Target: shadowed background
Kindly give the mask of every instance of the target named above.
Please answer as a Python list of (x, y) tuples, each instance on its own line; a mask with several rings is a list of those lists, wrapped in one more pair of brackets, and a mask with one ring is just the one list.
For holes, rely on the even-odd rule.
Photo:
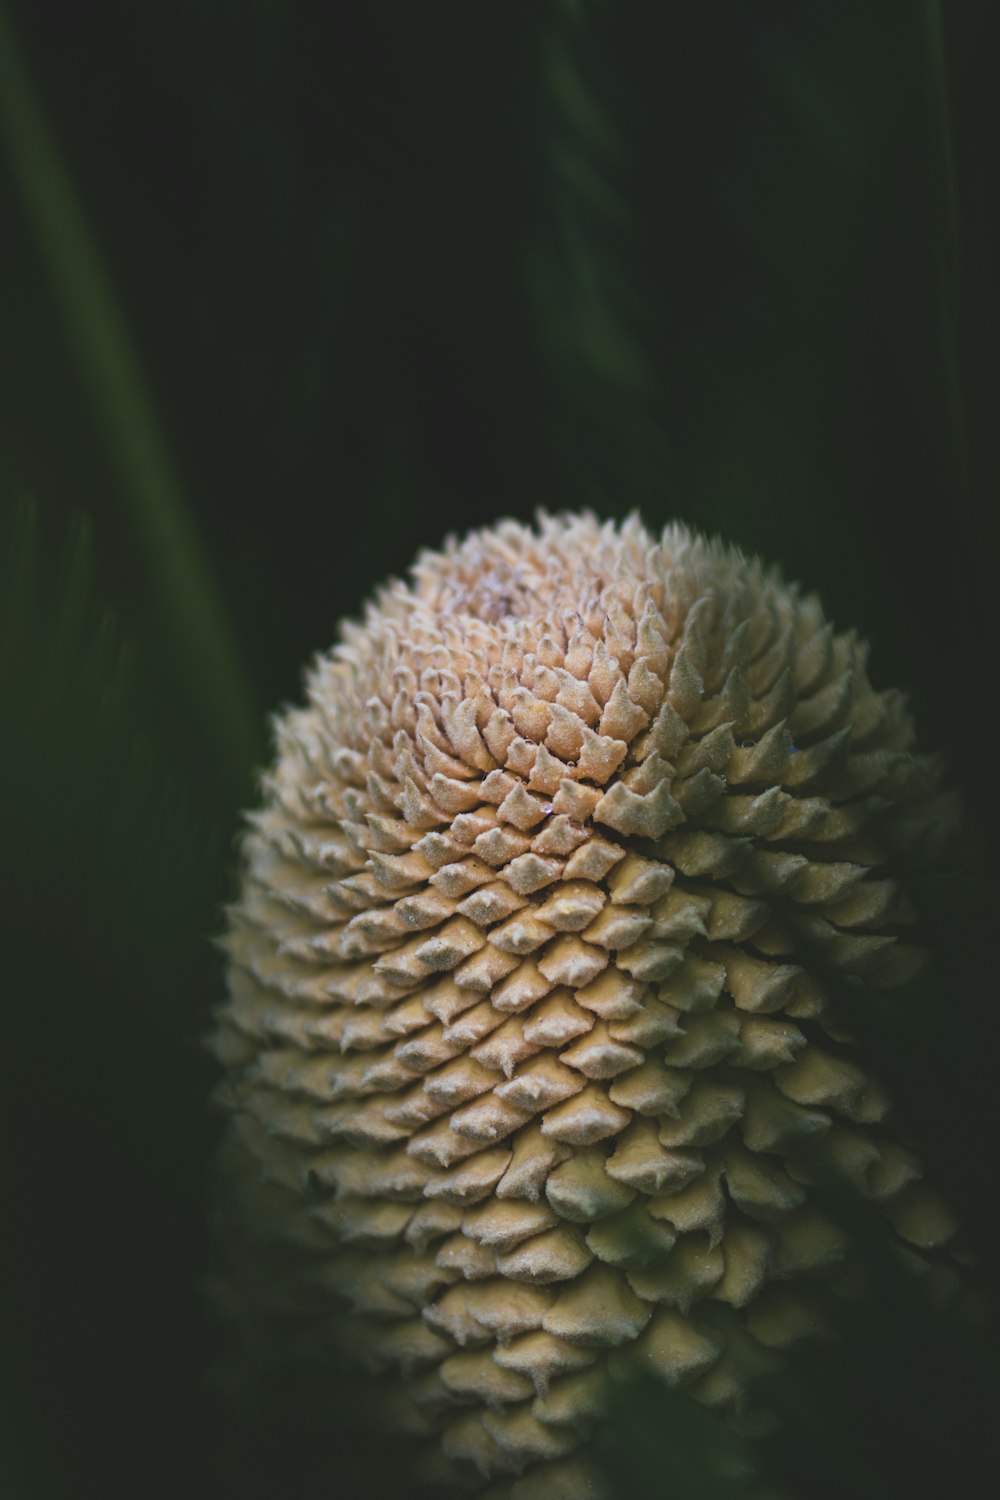
[[(999, 125), (985, 5), (862, 0), (384, 5), (178, 0), (165, 6), (9, 0), (0, 11), (0, 511), (4, 937), (5, 1348), (0, 1356), (0, 1477), (18, 1497), (205, 1494), (211, 1423), (198, 1382), (212, 1342), (200, 1316), (196, 1283), (210, 1257), (204, 1225), (212, 1072), (198, 1042), (223, 979), (210, 942), (233, 884), (233, 836), (266, 754), (265, 713), (298, 695), (301, 667), (380, 580), (452, 530), (566, 506), (618, 517), (638, 506), (651, 529), (677, 517), (773, 559), (872, 641), (872, 680), (909, 689), (923, 743), (947, 751), (972, 812), (971, 873), (949, 907), (935, 989), (874, 1024), (870, 1044), (894, 1082), (926, 1157), (977, 1237), (988, 1277), (995, 1266), (995, 977), (972, 939), (997, 909), (984, 873), (998, 833), (989, 760), (995, 670), (997, 222), (992, 173)], [(795, 1495), (942, 1494), (959, 1458), (984, 1457), (987, 1357), (971, 1335), (915, 1336), (912, 1307), (887, 1300), (883, 1323), (853, 1330), (852, 1354), (804, 1379), (797, 1430), (768, 1460)], [(628, 1496), (738, 1494), (706, 1459), (715, 1439), (638, 1403), (617, 1421)]]

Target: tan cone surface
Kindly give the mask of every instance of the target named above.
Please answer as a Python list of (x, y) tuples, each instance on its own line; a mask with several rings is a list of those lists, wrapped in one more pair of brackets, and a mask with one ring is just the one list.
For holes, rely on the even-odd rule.
[(891, 985), (912, 973), (918, 956), (900, 935), (913, 916), (891, 873), (893, 860), (936, 836), (951, 810), (937, 794), (938, 764), (914, 752), (902, 698), (870, 687), (863, 645), (761, 565), (673, 526), (657, 542), (634, 520), (619, 527), (573, 517), (499, 526), (420, 559), (409, 584), (393, 583), (308, 675), (308, 704), (277, 721), (278, 757), (244, 843), (244, 884), (227, 933), (230, 993), (214, 1035), (231, 1117), (221, 1161), (225, 1245), (237, 1266), (229, 1297), (249, 1371), (334, 1343), (381, 1378), (387, 1422), (419, 1440), (428, 1484), (521, 1499), (598, 1494), (577, 1452), (625, 1355), (715, 1407), (742, 1410), (748, 1349), (762, 1357), (817, 1329), (805, 1277), (838, 1272), (846, 1252), (841, 1231), (811, 1204), (795, 1143), (823, 1132), (832, 1159), (913, 1245), (932, 1249), (951, 1233), (946, 1213), (919, 1182), (919, 1164), (893, 1136), (882, 1091), (854, 1057), (809, 956), (867, 986)]

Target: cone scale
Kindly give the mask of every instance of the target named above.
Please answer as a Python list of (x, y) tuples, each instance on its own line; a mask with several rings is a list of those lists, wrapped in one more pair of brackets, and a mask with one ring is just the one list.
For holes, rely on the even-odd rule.
[(277, 756), (244, 840), (242, 889), (228, 922), (229, 994), (213, 1033), (229, 1118), (219, 1163), (221, 1240), (231, 1268), (224, 1299), (236, 1332), (232, 1364), (246, 1394), (298, 1361), (345, 1357), (376, 1378), (384, 1426), (415, 1445), (415, 1470), (435, 1493), (557, 1498), (600, 1493), (584, 1452), (610, 1380), (632, 1364), (753, 1428), (745, 1371), (820, 1328), (809, 1283), (845, 1274), (844, 1234), (811, 1201), (800, 1143), (822, 1138), (830, 1161), (886, 1213), (904, 1245), (932, 1253), (952, 1232), (946, 1212), (920, 1183), (920, 1165), (899, 1138), (884, 1093), (855, 1053), (823, 974), (875, 989), (904, 981), (920, 961), (905, 935), (913, 915), (892, 871), (942, 823), (938, 762), (916, 753), (901, 696), (872, 689), (858, 638), (832, 631), (819, 605), (755, 561), (673, 525), (656, 540), (639, 523), (541, 517), (534, 530), (509, 521), (419, 558), (408, 583), (391, 583), (308, 674), (308, 703), (277, 720)]

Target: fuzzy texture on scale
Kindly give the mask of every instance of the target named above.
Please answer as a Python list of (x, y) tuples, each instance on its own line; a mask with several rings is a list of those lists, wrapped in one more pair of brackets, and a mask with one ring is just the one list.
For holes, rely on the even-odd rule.
[(213, 1035), (230, 1118), (220, 1160), (220, 1236), (231, 1267), (223, 1297), (237, 1331), (234, 1384), (251, 1391), (303, 1362), (345, 1357), (377, 1375), (381, 1420), (416, 1445), (416, 1468), (434, 1493), (566, 1498), (601, 1493), (586, 1467), (585, 1442), (613, 1377), (631, 1362), (752, 1428), (746, 1375), (821, 1325), (808, 1278), (842, 1276), (850, 1258), (841, 1228), (812, 1205), (798, 1143), (822, 1135), (830, 1161), (886, 1213), (903, 1243), (932, 1253), (952, 1232), (816, 972), (837, 972), (857, 986), (892, 986), (913, 972), (919, 956), (902, 936), (913, 915), (892, 871), (943, 825), (938, 761), (916, 754), (902, 697), (871, 688), (862, 644), (760, 563), (673, 525), (656, 540), (635, 520), (602, 526), (588, 515), (503, 523), (420, 557), (408, 583), (392, 582), (308, 674), (308, 703), (276, 721), (278, 753), (243, 845), (243, 887), (228, 924), (229, 994)]

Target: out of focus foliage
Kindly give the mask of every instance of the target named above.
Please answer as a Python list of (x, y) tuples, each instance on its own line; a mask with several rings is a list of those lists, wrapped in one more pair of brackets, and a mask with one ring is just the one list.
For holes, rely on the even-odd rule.
[[(999, 333), (993, 141), (1000, 135), (986, 5), (948, 0), (703, 0), (292, 5), (280, 0), (179, 0), (168, 6), (16, 0), (0, 11), (0, 199), (4, 206), (0, 433), (0, 748), (6, 1179), (0, 1481), (17, 1497), (211, 1495), (211, 1420), (199, 1383), (212, 1341), (200, 1315), (211, 1074), (198, 1043), (222, 976), (210, 943), (232, 876), (231, 842), (261, 754), (254, 709), (295, 696), (302, 664), (380, 579), (450, 530), (564, 505), (619, 515), (638, 505), (652, 528), (676, 516), (773, 558), (873, 641), (872, 679), (910, 686), (923, 741), (946, 750), (967, 803), (971, 835), (960, 878), (921, 893), (938, 960), (918, 986), (858, 1021), (928, 1161), (969, 1228), (986, 1289), (996, 1282), (997, 1010), (988, 935), (997, 900), (989, 853), (1000, 845), (990, 754), (996, 656), (994, 358)], [(875, 1235), (871, 1259), (881, 1295), (773, 1391), (789, 1420), (758, 1456), (774, 1494), (879, 1499), (960, 1492), (989, 1454), (990, 1360), (985, 1334), (929, 1309), (920, 1288), (884, 1269)], [(629, 1500), (747, 1494), (746, 1457), (682, 1397), (624, 1392), (602, 1450)], [(332, 1429), (331, 1496), (352, 1500), (351, 1417)], [(870, 1227), (831, 1185), (835, 1206), (863, 1235)]]

